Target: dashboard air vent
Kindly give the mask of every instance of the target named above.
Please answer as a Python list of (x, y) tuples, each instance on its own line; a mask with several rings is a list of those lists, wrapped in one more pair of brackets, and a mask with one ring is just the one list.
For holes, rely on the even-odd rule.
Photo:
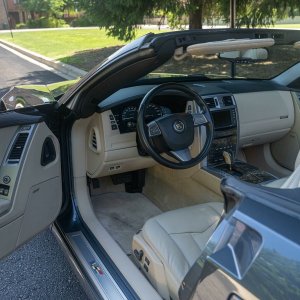
[(95, 130), (92, 130), (91, 144), (94, 149), (97, 150), (97, 139), (96, 135)]
[(233, 101), (231, 96), (223, 96), (223, 102), (224, 106), (229, 106), (233, 105)]
[(94, 127), (95, 128), (92, 128), (90, 132), (89, 145), (90, 149), (94, 152), (99, 153), (100, 151), (100, 147), (99, 142), (100, 138), (98, 130)]
[(26, 133), (22, 132), (24, 133), (19, 133), (16, 139), (8, 157), (8, 163), (18, 163), (20, 160), (26, 143), (29, 133)]
[(204, 99), (206, 103), (209, 108), (215, 108), (216, 106), (216, 104), (214, 98), (210, 97), (212, 98), (206, 98)]

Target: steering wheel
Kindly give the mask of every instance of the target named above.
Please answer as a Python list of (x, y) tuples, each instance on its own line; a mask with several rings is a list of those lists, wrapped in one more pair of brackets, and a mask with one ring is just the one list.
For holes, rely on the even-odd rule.
[[(139, 107), (137, 121), (137, 132), (142, 147), (151, 157), (159, 163), (167, 167), (174, 169), (184, 169), (192, 167), (201, 162), (208, 154), (212, 142), (214, 129), (210, 112), (205, 102), (198, 94), (188, 87), (184, 85), (175, 83), (168, 83), (159, 85), (148, 92), (144, 97)], [(169, 90), (178, 91), (184, 94), (198, 105), (200, 109), (194, 113), (175, 113), (163, 115), (147, 124), (145, 118), (147, 108), (155, 96)], [(194, 128), (204, 126), (206, 129), (206, 140), (199, 154), (193, 158), (188, 147), (194, 143)], [(176, 161), (165, 158), (161, 153), (165, 153), (176, 160)]]

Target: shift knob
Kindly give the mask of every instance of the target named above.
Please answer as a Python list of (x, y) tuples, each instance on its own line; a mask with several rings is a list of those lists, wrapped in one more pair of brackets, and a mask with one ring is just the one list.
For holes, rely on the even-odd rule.
[(232, 171), (232, 157), (231, 153), (227, 152), (228, 151), (223, 151), (223, 156), (225, 163), (229, 166), (229, 170)]

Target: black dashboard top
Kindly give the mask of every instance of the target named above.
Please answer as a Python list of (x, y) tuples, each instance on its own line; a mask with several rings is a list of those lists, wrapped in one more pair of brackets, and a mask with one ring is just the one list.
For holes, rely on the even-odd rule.
[[(236, 79), (232, 80), (230, 79), (228, 80), (206, 81), (194, 82), (190, 82), (184, 83), (197, 92), (202, 96), (219, 94), (230, 93), (234, 94), (237, 93), (245, 93), (265, 91), (280, 90), (290, 90), (284, 86), (278, 84), (271, 80), (242, 80)], [(137, 85), (121, 89), (110, 96), (103, 101), (99, 103), (98, 107), (100, 112), (106, 111), (116, 106), (127, 104), (138, 99), (141, 100), (145, 95), (149, 91), (157, 85), (151, 84), (145, 85)], [(169, 95), (178, 95), (178, 92), (175, 94), (170, 91)]]

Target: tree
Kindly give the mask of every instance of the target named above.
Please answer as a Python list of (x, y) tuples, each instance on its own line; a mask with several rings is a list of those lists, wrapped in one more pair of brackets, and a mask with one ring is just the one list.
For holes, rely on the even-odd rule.
[(182, 25), (182, 21), (186, 19), (186, 16), (189, 16), (189, 29), (202, 28), (203, 21), (211, 7), (213, 7), (217, 0), (149, 0), (145, 1), (137, 0), (91, 0), (87, 1), (81, 0), (81, 6), (93, 20), (97, 24), (108, 31), (108, 35), (113, 36), (126, 41), (131, 40), (135, 35), (135, 31), (138, 24), (142, 24), (144, 16), (158, 16), (162, 17), (167, 16), (170, 23), (174, 28)]
[(21, 0), (20, 3), (25, 9), (31, 13), (31, 18), (34, 19), (36, 14), (40, 16), (44, 16), (48, 18), (48, 17), (53, 16), (56, 18), (61, 16), (63, 12), (63, 10), (65, 6), (65, 1), (63, 0)]
[[(92, 19), (94, 23), (107, 30), (109, 36), (113, 36), (126, 41), (133, 39), (135, 36), (137, 25), (142, 24), (144, 16), (159, 16), (163, 18), (167, 15), (169, 24), (173, 27), (181, 27), (185, 22), (188, 16), (190, 29), (201, 29), (204, 22), (211, 23), (215, 19), (222, 19), (229, 23), (229, 10), (230, 0), (129, 0), (79, 0), (81, 6)], [(259, 26), (272, 25), (276, 19), (281, 19), (287, 16), (294, 16), (294, 12), (300, 5), (300, 0), (237, 0), (237, 26), (255, 27)]]
[(119, 37), (120, 39), (129, 40), (133, 38), (135, 34), (135, 28), (137, 24), (141, 24), (143, 20), (143, 16), (151, 11), (151, 7), (153, 7), (154, 0), (145, 1), (135, 0), (90, 0), (86, 1), (82, 0), (80, 3), (81, 7), (85, 10), (87, 15), (92, 18), (94, 23), (108, 30), (108, 35)]
[[(296, 12), (300, 5), (300, 0), (255, 0), (238, 0), (236, 3), (237, 15), (236, 26), (239, 27), (245, 26), (248, 28), (252, 27), (252, 28), (260, 26), (268, 26), (273, 25), (276, 20), (282, 19), (286, 17), (294, 17)], [(224, 19), (227, 23), (229, 21), (229, 17), (228, 10), (229, 12), (228, 0), (221, 0), (220, 3), (220, 15), (224, 15)]]

